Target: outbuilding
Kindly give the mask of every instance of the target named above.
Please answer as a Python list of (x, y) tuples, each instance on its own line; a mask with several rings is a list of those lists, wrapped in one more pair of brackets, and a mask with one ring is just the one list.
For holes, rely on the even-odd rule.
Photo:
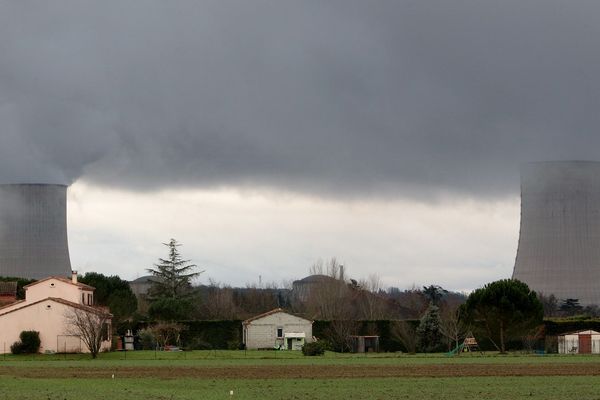
[(600, 354), (600, 332), (592, 330), (581, 331), (568, 333), (558, 336), (558, 352), (561, 354)]
[(243, 343), (247, 349), (265, 349), (300, 350), (305, 343), (312, 342), (312, 321), (286, 312), (281, 307), (243, 321)]

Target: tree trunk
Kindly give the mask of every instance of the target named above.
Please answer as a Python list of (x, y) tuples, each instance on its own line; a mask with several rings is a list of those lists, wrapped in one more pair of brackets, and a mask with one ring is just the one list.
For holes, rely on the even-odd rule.
[(501, 350), (501, 354), (505, 354), (506, 353), (505, 349), (504, 336), (504, 325), (503, 321), (500, 321), (500, 340)]

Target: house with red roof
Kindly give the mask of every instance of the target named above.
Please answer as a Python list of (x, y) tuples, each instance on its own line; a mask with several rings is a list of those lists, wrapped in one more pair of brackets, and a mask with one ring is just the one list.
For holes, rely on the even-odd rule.
[(60, 277), (48, 277), (25, 286), (25, 299), (14, 302), (0, 308), (0, 353), (9, 353), (11, 345), (19, 340), (19, 336), (22, 331), (39, 331), (41, 343), (40, 352), (44, 353), (63, 352), (89, 352), (80, 335), (75, 334), (76, 329), (72, 325), (72, 316), (80, 313), (101, 316), (104, 323), (102, 330), (102, 350), (109, 350), (111, 345), (111, 320), (112, 316), (107, 309), (94, 306), (94, 292), (95, 288), (77, 281), (77, 273), (73, 271), (71, 279)]

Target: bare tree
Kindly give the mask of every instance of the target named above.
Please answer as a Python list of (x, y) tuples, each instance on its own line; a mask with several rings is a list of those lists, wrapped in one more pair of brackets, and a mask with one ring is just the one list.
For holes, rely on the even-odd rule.
[(361, 319), (372, 320), (384, 319), (386, 315), (387, 302), (380, 292), (382, 287), (381, 280), (377, 274), (371, 274), (368, 278), (359, 282), (358, 287), (359, 294), (357, 297), (357, 305), (360, 312), (359, 316)]
[(403, 344), (406, 350), (411, 354), (417, 353), (416, 352), (418, 341), (418, 337), (416, 333), (416, 328), (407, 322), (405, 321), (395, 321), (391, 326), (390, 331), (391, 337)]
[(92, 358), (96, 358), (102, 347), (102, 342), (110, 339), (110, 324), (112, 315), (108, 313), (102, 308), (84, 307), (86, 308), (72, 308), (66, 313), (65, 317), (67, 324), (67, 334), (72, 335), (79, 336), (91, 354)]
[(329, 320), (344, 320), (354, 318), (352, 303), (352, 293), (345, 279), (342, 265), (333, 257), (328, 263), (324, 263), (321, 259), (310, 267), (310, 272), (315, 278), (310, 284), (305, 306), (308, 313), (311, 317)]
[(326, 338), (335, 350), (342, 352), (351, 350), (351, 336), (357, 334), (359, 326), (359, 323), (353, 320), (334, 320), (325, 333)]
[(440, 332), (458, 348), (460, 342), (467, 336), (469, 329), (468, 325), (461, 316), (461, 309), (459, 305), (452, 305), (445, 304), (445, 306), (441, 308), (440, 317)]
[(180, 335), (185, 326), (177, 323), (171, 322), (158, 322), (149, 329), (156, 342), (160, 348), (164, 348), (166, 346), (174, 344), (179, 345), (180, 343)]
[(234, 301), (234, 297), (233, 290), (230, 286), (222, 285), (211, 278), (209, 280), (210, 284), (207, 290), (207, 297), (202, 305), (204, 318), (218, 320), (216, 319), (227, 320), (237, 319), (238, 315), (238, 309)]
[(325, 262), (321, 259), (318, 260), (310, 267), (309, 272), (312, 275), (325, 275), (338, 280), (344, 281), (345, 277), (344, 266), (337, 261), (336, 257), (332, 257), (328, 262)]

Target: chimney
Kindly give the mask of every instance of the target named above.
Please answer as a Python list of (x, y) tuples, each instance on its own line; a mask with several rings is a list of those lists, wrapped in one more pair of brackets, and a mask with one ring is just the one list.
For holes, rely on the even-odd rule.
[(76, 270), (72, 270), (72, 283), (77, 284), (78, 280), (77, 279), (77, 272)]

